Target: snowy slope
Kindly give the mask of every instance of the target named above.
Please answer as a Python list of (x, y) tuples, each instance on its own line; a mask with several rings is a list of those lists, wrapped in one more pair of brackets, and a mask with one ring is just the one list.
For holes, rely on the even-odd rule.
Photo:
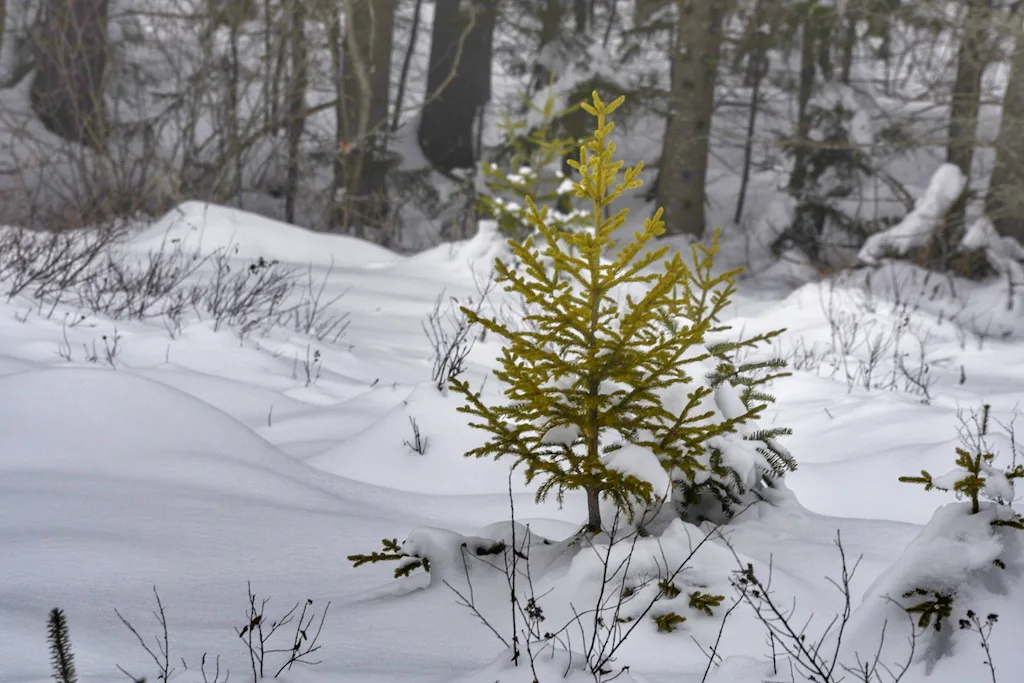
[[(316, 668), (295, 668), (281, 676), (287, 681), (528, 681), (506, 665), (503, 645), (443, 585), (426, 588), (423, 576), (394, 581), (387, 566), (352, 569), (346, 555), (377, 550), (382, 538), (404, 538), (419, 526), (487, 536), (510, 517), (506, 464), (464, 460), (460, 455), (479, 439), (430, 382), (431, 351), (420, 325), (441, 292), (460, 298), (477, 294), (472, 273), (485, 273), (498, 247), (484, 238), (407, 258), (346, 238), (318, 235), (229, 209), (193, 204), (140, 233), (128, 251), (147, 253), (169, 239), (202, 240), (202, 248), (235, 247), (238, 268), (261, 255), (316, 269), (352, 324), (334, 345), (282, 328), (241, 340), (234, 331), (194, 318), (172, 339), (161, 321), (113, 321), (90, 315), (79, 325), (65, 323), (79, 311), (60, 305), (50, 314), (24, 295), (0, 304), (0, 683), (38, 683), (50, 679), (44, 622), (51, 607), (66, 609), (82, 681), (104, 683), (124, 679), (115, 665), (154, 679), (154, 666), (117, 618), (115, 607), (152, 642), (154, 585), (166, 607), (175, 680), (192, 681), (201, 653), (219, 654), (234, 680), (252, 679), (248, 655), (233, 629), (245, 623), (247, 581), (276, 616), (309, 597), (318, 611), (330, 600)], [(778, 508), (759, 507), (735, 524), (730, 539), (743, 558), (773, 571), (774, 589), (822, 628), (843, 603), (827, 579), (840, 571), (833, 539), (839, 530), (849, 560), (864, 556), (851, 585), (855, 607), (876, 580), (887, 576), (936, 509), (954, 498), (897, 482), (897, 476), (949, 469), (957, 439), (957, 410), (992, 403), (994, 416), (1006, 421), (1024, 392), (1024, 361), (1018, 341), (972, 337), (922, 303), (911, 312), (913, 331), (896, 344), (911, 360), (919, 337), (931, 377), (927, 396), (857, 376), (872, 342), (908, 313), (881, 295), (815, 283), (774, 301), (754, 284), (736, 301), (733, 325), (747, 333), (789, 326), (775, 351), (801, 360), (794, 377), (779, 381), (768, 423), (793, 427), (786, 444), (801, 464)], [(684, 629), (664, 635), (644, 621), (620, 654), (635, 681), (701, 681), (718, 622), (693, 615)], [(727, 624), (712, 682), (756, 683), (771, 678), (770, 651), (759, 625), (741, 607)], [(521, 481), (512, 480), (517, 520), (557, 542), (570, 536), (586, 510), (580, 496), (538, 505)], [(1024, 626), (1024, 597), (1019, 579), (1004, 597), (991, 647), (1001, 681), (1013, 681), (1024, 665), (1018, 645)], [(557, 595), (581, 600), (591, 588), (594, 568), (582, 554), (570, 562), (554, 552), (542, 581)], [(988, 679), (977, 644), (969, 640), (926, 680), (947, 683)], [(697, 555), (696, 577), (731, 597), (728, 574), (736, 565), (722, 545), (710, 544)], [(502, 583), (481, 578), (481, 608), (500, 625), (506, 610)], [(469, 356), (469, 375), (479, 382), (497, 351), (488, 340)], [(122, 340), (115, 370), (102, 361), (103, 339), (116, 329)], [(414, 416), (430, 444), (422, 456), (409, 449)], [(320, 351), (318, 375), (308, 382), (303, 367), (308, 349)], [(679, 524), (671, 554), (697, 529)], [(904, 680), (925, 681), (924, 666), (915, 666)], [(561, 674), (561, 663), (545, 663), (546, 675)], [(857, 627), (872, 625), (870, 605)], [(657, 556), (656, 547), (644, 546), (646, 562)], [(835, 338), (864, 337), (837, 348)], [(87, 359), (94, 341), (102, 358)], [(1006, 455), (1014, 444), (995, 442)], [(862, 320), (853, 333), (845, 320)]]

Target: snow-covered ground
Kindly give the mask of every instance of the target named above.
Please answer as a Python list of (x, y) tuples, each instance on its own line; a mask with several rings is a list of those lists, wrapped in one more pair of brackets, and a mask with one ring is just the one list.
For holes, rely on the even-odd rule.
[[(529, 488), (505, 464), (461, 457), (482, 439), (431, 382), (431, 350), (422, 325), (440, 297), (473, 298), (501, 245), (478, 239), (405, 258), (353, 239), (307, 232), (234, 210), (191, 204), (132, 238), (124, 259), (173, 243), (210, 253), (229, 247), (235, 268), (246, 268), (261, 256), (293, 266), (321, 284), (334, 314), (350, 314), (344, 335), (321, 339), (286, 325), (244, 336), (206, 316), (184, 315), (176, 328), (163, 317), (116, 321), (61, 303), (51, 309), (22, 294), (0, 304), (0, 683), (36, 683), (50, 679), (45, 624), (50, 608), (65, 609), (82, 683), (123, 681), (119, 668), (154, 681), (160, 673), (115, 612), (126, 618), (158, 654), (162, 635), (153, 613), (155, 587), (166, 611), (173, 681), (203, 680), (197, 671), (201, 654), (218, 655), (234, 681), (253, 679), (249, 655), (234, 629), (247, 625), (247, 581), (272, 620), (309, 598), (316, 625), (329, 601), (313, 667), (296, 666), (281, 675), (287, 681), (336, 682), (529, 681), (529, 670), (512, 671), (505, 648), (450, 589), (419, 574), (395, 581), (388, 566), (352, 567), (346, 556), (379, 550), (381, 539), (402, 538), (420, 527), (498, 539), (507, 529), (511, 487), (517, 521), (554, 542), (536, 552), (551, 626), (593, 597), (595, 563), (586, 552), (567, 558), (565, 545), (586, 515), (581, 495), (537, 505)], [(997, 285), (948, 296), (950, 282), (882, 263), (866, 288), (863, 277), (811, 284), (778, 298), (764, 282), (744, 282), (730, 323), (745, 335), (786, 326), (775, 350), (795, 362), (794, 376), (777, 381), (766, 423), (794, 429), (784, 443), (800, 463), (778, 505), (759, 504), (728, 526), (730, 543), (766, 579), (769, 562), (778, 603), (796, 607), (795, 627), (814, 617), (808, 632), (815, 640), (844, 604), (830, 580), (840, 579), (839, 532), (849, 564), (863, 557), (850, 583), (853, 609), (842, 662), (874, 655), (887, 605), (878, 596), (921, 572), (920, 557), (930, 557), (969, 588), (980, 556), (968, 537), (957, 547), (917, 538), (936, 510), (955, 498), (899, 482), (898, 476), (952, 469), (959, 412), (991, 404), (993, 417), (1007, 423), (1024, 393), (1021, 313), (1004, 309)], [(636, 682), (701, 682), (723, 613), (737, 595), (728, 582), (737, 562), (720, 541), (711, 541), (696, 554), (684, 581), (727, 596), (715, 619), (693, 612), (676, 632), (658, 633), (653, 621), (641, 619), (616, 660)], [(772, 673), (772, 647), (746, 604), (729, 616), (708, 681), (735, 683), (791, 680), (788, 667)], [(991, 659), (1002, 682), (1018, 681), (1024, 668), (1024, 587), (1009, 547), (1004, 593), (970, 589), (974, 611), (1001, 615), (991, 635)], [(902, 680), (950, 683), (990, 679), (976, 633), (954, 632), (954, 652), (930, 670), (925, 655)], [(478, 606), (500, 633), (509, 631), (504, 576), (475, 576)], [(661, 536), (662, 547), (637, 543), (637, 564), (667, 562), (702, 531), (679, 522)], [(490, 338), (475, 345), (467, 361), (475, 383), (493, 366), (498, 347)], [(897, 666), (907, 654), (904, 635), (890, 622), (884, 663)], [(574, 663), (561, 659), (539, 665), (541, 683), (555, 680)], [(1021, 445), (992, 437), (1006, 466)], [(427, 442), (423, 455), (411, 450), (413, 419)], [(290, 647), (294, 623), (275, 635), (270, 647)], [(443, 531), (419, 531), (419, 542), (441, 544)], [(278, 652), (267, 656), (268, 678), (284, 660)], [(933, 554), (903, 555), (914, 542)]]

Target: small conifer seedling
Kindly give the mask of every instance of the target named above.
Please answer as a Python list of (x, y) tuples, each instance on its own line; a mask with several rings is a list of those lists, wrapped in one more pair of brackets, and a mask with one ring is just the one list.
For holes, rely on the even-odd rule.
[[(988, 434), (990, 418), (990, 405), (984, 404), (980, 415), (975, 418), (978, 432), (973, 453), (962, 447), (956, 448), (956, 468), (943, 476), (937, 478), (923, 469), (920, 476), (901, 476), (898, 481), (923, 485), (926, 491), (934, 489), (954, 492), (969, 499), (971, 503), (971, 514), (978, 514), (981, 510), (982, 498), (1007, 507), (1014, 501), (1014, 480), (1024, 478), (1024, 465), (1018, 464), (1000, 471), (993, 465), (996, 455), (985, 447), (985, 438)], [(994, 522), (996, 526), (1010, 526), (1024, 529), (1020, 516), (1014, 513), (1011, 519)]]
[[(956, 468), (944, 475), (936, 477), (924, 469), (919, 476), (901, 476), (899, 482), (924, 485), (925, 490), (953, 491), (959, 497), (966, 497), (970, 502), (970, 515), (981, 514), (984, 505), (995, 506), (991, 509), (1000, 513), (990, 523), (991, 527), (1024, 530), (1024, 517), (1010, 507), (1015, 497), (1014, 481), (1024, 478), (1024, 465), (1018, 464), (1001, 470), (994, 466), (996, 455), (986, 445), (990, 422), (990, 405), (984, 404), (980, 413), (973, 412), (973, 427), (963, 418), (966, 433), (962, 432), (966, 447), (956, 447)], [(956, 592), (918, 586), (903, 593), (903, 597), (918, 600), (915, 604), (903, 606), (907, 613), (918, 616), (918, 624), (922, 629), (931, 625), (939, 632), (943, 623), (951, 619)], [(1007, 566), (1002, 558), (995, 558), (992, 563), (1002, 570)]]
[[(496, 377), (502, 382), (507, 403), (490, 407), (464, 380), (454, 379), (449, 386), (466, 400), (459, 410), (476, 419), (470, 424), (491, 434), (487, 443), (466, 453), (468, 457), (513, 457), (513, 467), (523, 467), (528, 482), (538, 480), (538, 501), (554, 491), (560, 502), (565, 491), (583, 490), (588, 500), (588, 531), (602, 531), (601, 499), (608, 499), (632, 521), (636, 503), (654, 504), (669, 494), (660, 488), (667, 472), (675, 482), (693, 482), (706, 466), (709, 439), (731, 433), (758, 414), (764, 405), (745, 407), (717, 421), (708, 402), (716, 388), (698, 381), (686, 370), (718, 360), (702, 345), (734, 291), (738, 270), (714, 276), (711, 265), (718, 246), (694, 246), (692, 267), (678, 254), (668, 257), (668, 246), (644, 252), (644, 248), (665, 230), (660, 208), (621, 250), (611, 237), (626, 221), (628, 210), (609, 212), (622, 193), (639, 187), (642, 164), (629, 168), (615, 158), (614, 125), (607, 118), (625, 99), (604, 103), (596, 92), (583, 109), (597, 120), (593, 137), (580, 149), (580, 159), (569, 163), (581, 176), (573, 185), (574, 195), (589, 207), (587, 229), (564, 230), (527, 196), (527, 219), (534, 230), (523, 241), (509, 241), (516, 266), (496, 260), (496, 282), (523, 299), (527, 313), (525, 330), (512, 330), (500, 322), (464, 308), (467, 317), (504, 341)], [(648, 453), (638, 467), (613, 465), (611, 455), (628, 444), (629, 454)], [(721, 476), (734, 481), (744, 480), (720, 461)], [(660, 478), (649, 471), (648, 462), (664, 470)], [(694, 389), (679, 393), (679, 386), (693, 383)], [(663, 261), (660, 273), (653, 267)]]
[(78, 679), (74, 662), (66, 616), (60, 608), (55, 608), (50, 611), (48, 622), (48, 639), (51, 656), (52, 675), (56, 683), (77, 683)]

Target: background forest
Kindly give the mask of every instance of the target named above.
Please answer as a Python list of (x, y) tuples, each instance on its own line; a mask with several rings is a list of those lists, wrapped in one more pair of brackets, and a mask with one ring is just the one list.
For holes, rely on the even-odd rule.
[(668, 235), (702, 236), (717, 225), (744, 242), (750, 266), (764, 266), (782, 255), (820, 270), (853, 264), (867, 237), (905, 219), (944, 163), (948, 205), (911, 256), (923, 264), (977, 272), (980, 260), (954, 254), (967, 228), (986, 215), (983, 233), (1024, 239), (1024, 134), (1024, 48), (1016, 49), (1024, 20), (1019, 3), (1006, 0), (626, 0), (4, 0), (0, 5), (0, 160), (0, 222), (59, 229), (165, 211), (188, 198), (231, 205), (310, 228), (358, 236), (404, 252), (472, 236), (488, 185), (487, 165), (540, 167), (541, 175), (559, 170), (547, 147), (539, 154), (537, 132), (569, 152), (588, 133), (577, 105), (595, 87), (607, 96), (628, 94), (628, 108), (619, 115), (627, 161), (647, 160), (658, 176), (634, 202), (664, 206)]

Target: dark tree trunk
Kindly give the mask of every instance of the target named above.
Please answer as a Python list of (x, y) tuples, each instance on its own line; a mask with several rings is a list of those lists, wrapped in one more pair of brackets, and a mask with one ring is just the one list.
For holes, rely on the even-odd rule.
[(816, 77), (816, 66), (815, 59), (821, 35), (819, 24), (819, 15), (815, 5), (809, 4), (803, 20), (801, 40), (801, 51), (799, 81), (797, 97), (797, 117), (793, 169), (789, 181), (789, 193), (798, 199), (804, 192), (808, 174), (808, 159), (811, 143), (812, 122), (810, 114), (810, 102), (813, 95)]
[[(554, 43), (562, 37), (562, 24), (566, 7), (564, 0), (543, 0), (543, 5), (541, 11), (541, 22), (539, 51), (543, 51), (545, 47)], [(549, 85), (552, 75), (550, 69), (540, 63), (536, 63), (533, 70), (534, 84), (534, 90), (538, 90)]]
[(413, 12), (413, 18), (410, 30), (409, 40), (402, 64), (392, 118), (391, 130), (395, 133), (399, 129), (410, 67), (418, 37), (421, 20), (422, 0), (416, 0)]
[(1010, 72), (1007, 90), (1003, 102), (1001, 123), (996, 143), (996, 156), (986, 202), (986, 214), (1001, 235), (1012, 237), (1024, 244), (1024, 151), (1024, 35), (1019, 35), (1010, 61)]
[(475, 167), (477, 159), (474, 130), (479, 111), (490, 98), (495, 9), (493, 0), (473, 0), (466, 10), (460, 10), (461, 0), (438, 0), (436, 4), (426, 90), (427, 99), (423, 108), (419, 132), (419, 142), (425, 156), (435, 168), (443, 172)]
[(285, 220), (294, 224), (300, 177), (300, 145), (305, 126), (305, 118), (304, 114), (308, 75), (305, 26), (306, 16), (304, 1), (294, 2), (292, 10), (292, 23), (290, 36), (292, 69), (289, 85), (288, 101), (289, 115), (286, 128), (287, 136), (288, 164), (285, 197)]
[(749, 183), (759, 106), (762, 81), (767, 75), (766, 47), (761, 39), (760, 24), (763, 19), (764, 0), (757, 0), (751, 22), (754, 27), (759, 40), (754, 43), (750, 52), (745, 76), (751, 87), (751, 99), (748, 113), (746, 133), (744, 142), (743, 161), (740, 184), (734, 218), (734, 223), (741, 224), (746, 195)]
[(594, 534), (598, 534), (603, 530), (602, 517), (600, 505), (600, 492), (596, 489), (587, 489), (588, 515), (587, 529)]
[(4, 39), (6, 31), (7, 19), (7, 0), (0, 0), (0, 54), (3, 54)]
[(574, 0), (573, 12), (574, 16), (574, 21), (577, 33), (585, 33), (589, 27), (590, 21), (592, 17), (592, 4), (588, 8), (588, 3), (584, 0)]
[(99, 149), (105, 146), (108, 132), (103, 90), (107, 59), (108, 0), (47, 0), (45, 16), (36, 47), (36, 75), (30, 91), (30, 99), (33, 110), (47, 129), (65, 139)]
[(712, 121), (724, 18), (731, 4), (722, 0), (712, 3), (701, 0), (679, 0), (680, 17), (676, 30), (675, 53), (672, 57), (671, 75), (670, 112), (667, 121), (657, 184), (658, 206), (663, 207), (667, 234), (685, 234), (700, 238), (705, 230), (705, 193)]

